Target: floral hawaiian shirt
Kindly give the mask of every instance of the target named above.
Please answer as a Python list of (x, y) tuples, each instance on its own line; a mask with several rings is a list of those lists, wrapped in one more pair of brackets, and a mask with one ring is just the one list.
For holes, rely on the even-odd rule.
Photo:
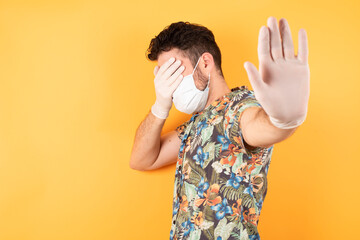
[(228, 93), (216, 100), (202, 111), (194, 113), (190, 120), (175, 128), (181, 141), (176, 168), (174, 185), (172, 222), (170, 234), (170, 240), (208, 240), (260, 239), (257, 227), (259, 220), (260, 213), (267, 190), (267, 174), (270, 163), (273, 147), (266, 148), (258, 147), (251, 149), (246, 147), (239, 124), (242, 112), (248, 107), (262, 107), (256, 99), (252, 90), (248, 90), (247, 86), (235, 87)]

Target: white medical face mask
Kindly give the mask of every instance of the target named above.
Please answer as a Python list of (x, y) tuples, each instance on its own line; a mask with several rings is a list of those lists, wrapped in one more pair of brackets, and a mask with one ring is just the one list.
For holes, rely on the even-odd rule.
[(208, 98), (210, 78), (210, 72), (209, 75), (209, 79), (206, 88), (202, 91), (197, 88), (193, 76), (194, 72), (199, 62), (200, 58), (199, 58), (192, 73), (192, 74), (183, 77), (183, 79), (173, 94), (173, 100), (175, 107), (180, 111), (189, 114), (203, 110), (206, 104)]

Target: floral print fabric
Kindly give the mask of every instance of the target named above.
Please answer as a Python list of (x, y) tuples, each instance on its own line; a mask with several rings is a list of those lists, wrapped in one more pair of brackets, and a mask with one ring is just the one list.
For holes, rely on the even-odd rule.
[(260, 103), (255, 99), (254, 92), (245, 86), (234, 88), (228, 93), (216, 100), (202, 111), (193, 114), (190, 120), (182, 124), (176, 128), (181, 144), (176, 165), (173, 199), (172, 223), (170, 233), (170, 240), (208, 240), (260, 239), (257, 227), (259, 220), (260, 213), (267, 190), (267, 174), (271, 158), (273, 147), (265, 148), (257, 147), (251, 150), (244, 147), (244, 140), (239, 126), (241, 113), (248, 107), (261, 107)]

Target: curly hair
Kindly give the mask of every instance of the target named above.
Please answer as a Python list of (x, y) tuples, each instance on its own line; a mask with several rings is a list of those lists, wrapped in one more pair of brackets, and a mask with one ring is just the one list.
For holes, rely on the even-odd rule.
[(169, 51), (173, 48), (178, 48), (181, 52), (183, 56), (189, 58), (194, 68), (199, 57), (205, 52), (209, 52), (213, 57), (216, 66), (222, 77), (223, 75), (221, 64), (221, 53), (219, 48), (215, 41), (214, 33), (207, 28), (201, 25), (187, 22), (179, 21), (168, 26), (156, 36), (151, 40), (149, 47), (146, 51), (146, 58), (152, 61), (157, 60), (159, 55), (163, 51)]

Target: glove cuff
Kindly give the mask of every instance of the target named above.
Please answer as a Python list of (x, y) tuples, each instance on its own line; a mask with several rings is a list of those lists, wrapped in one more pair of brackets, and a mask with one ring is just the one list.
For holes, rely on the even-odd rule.
[(285, 122), (279, 120), (270, 116), (269, 117), (272, 124), (277, 127), (283, 129), (289, 129), (294, 128), (301, 125), (305, 120), (306, 118), (306, 114), (303, 118), (294, 120), (293, 121)]
[(163, 111), (158, 105), (156, 101), (152, 106), (151, 109), (152, 114), (156, 116), (158, 118), (162, 119), (166, 119), (168, 117), (169, 113), (168, 111)]

